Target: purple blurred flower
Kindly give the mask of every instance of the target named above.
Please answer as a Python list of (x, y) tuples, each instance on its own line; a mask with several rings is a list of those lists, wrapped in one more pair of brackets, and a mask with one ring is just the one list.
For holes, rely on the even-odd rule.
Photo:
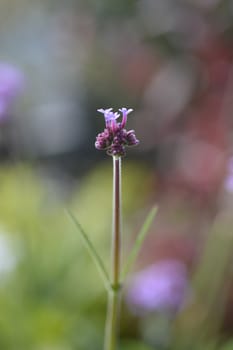
[(105, 118), (105, 123), (106, 127), (102, 133), (98, 134), (96, 138), (95, 147), (99, 150), (106, 150), (108, 155), (120, 157), (126, 155), (125, 148), (127, 146), (136, 146), (139, 142), (136, 137), (134, 130), (127, 131), (124, 127), (125, 127), (127, 120), (127, 115), (133, 111), (132, 109), (122, 108), (118, 110), (122, 113), (122, 121), (120, 122), (115, 121), (119, 118), (120, 114), (112, 111), (112, 108), (107, 109), (98, 109), (98, 112), (103, 113)]
[(23, 83), (23, 75), (21, 71), (17, 68), (14, 66), (7, 63), (0, 62), (0, 120), (5, 118), (8, 112), (8, 110), (11, 104), (22, 89)]
[(229, 192), (233, 192), (233, 174), (230, 175), (229, 174), (225, 180), (224, 186), (227, 191)]
[(167, 311), (176, 312), (183, 306), (186, 299), (189, 288), (186, 266), (182, 262), (175, 260), (164, 260), (148, 267), (135, 275), (129, 284), (126, 296), (126, 300), (133, 313), (140, 314), (156, 311)]
[(227, 173), (224, 183), (224, 188), (229, 192), (233, 192), (233, 158), (230, 158), (229, 163), (228, 161), (228, 166)]

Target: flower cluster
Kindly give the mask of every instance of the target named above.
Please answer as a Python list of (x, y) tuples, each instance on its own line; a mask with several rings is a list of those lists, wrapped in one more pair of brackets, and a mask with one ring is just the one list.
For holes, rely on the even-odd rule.
[(112, 107), (108, 109), (98, 109), (98, 113), (99, 112), (104, 114), (106, 127), (102, 133), (98, 134), (96, 138), (95, 147), (99, 150), (106, 150), (108, 155), (118, 157), (125, 156), (126, 152), (125, 149), (126, 146), (136, 146), (139, 142), (136, 137), (134, 130), (127, 131), (125, 128), (127, 121), (127, 117), (129, 113), (133, 111), (132, 109), (122, 108), (118, 110), (122, 113), (122, 118), (121, 122), (117, 122), (117, 120), (120, 116), (120, 114), (112, 111)]

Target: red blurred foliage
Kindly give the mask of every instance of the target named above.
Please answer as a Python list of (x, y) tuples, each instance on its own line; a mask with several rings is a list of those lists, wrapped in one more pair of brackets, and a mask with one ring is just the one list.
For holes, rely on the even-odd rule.
[(203, 79), (202, 88), (194, 99), (192, 104), (186, 112), (187, 117), (182, 127), (181, 133), (187, 142), (178, 150), (176, 155), (177, 159), (176, 168), (167, 176), (168, 184), (180, 187), (185, 188), (193, 194), (200, 196), (203, 200), (211, 198), (212, 201), (217, 199), (216, 197), (224, 179), (229, 151), (230, 127), (230, 96), (232, 95), (233, 83), (231, 76), (232, 58), (232, 50), (229, 45), (225, 45), (220, 38), (209, 38), (209, 41), (203, 43), (196, 54), (201, 61), (203, 73)]
[(120, 67), (119, 71), (121, 75), (121, 79), (122, 83), (126, 90), (131, 92), (134, 95), (138, 95), (142, 93), (145, 88), (148, 84), (156, 69), (157, 64), (154, 53), (152, 50), (143, 46), (136, 46), (126, 57), (122, 57), (123, 61), (119, 61)]

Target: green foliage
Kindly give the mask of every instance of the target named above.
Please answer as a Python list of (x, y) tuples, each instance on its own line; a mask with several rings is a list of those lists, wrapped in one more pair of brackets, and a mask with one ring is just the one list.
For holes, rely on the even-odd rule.
[(121, 343), (121, 350), (153, 350), (151, 349), (156, 350), (156, 349), (150, 347), (138, 341), (125, 341), (125, 343), (124, 341), (122, 345)]
[(70, 211), (66, 211), (77, 229), (83, 240), (84, 245), (88, 251), (93, 261), (100, 273), (107, 291), (110, 285), (110, 281), (109, 278), (108, 273), (102, 260), (91, 241), (90, 240), (88, 235), (84, 230), (79, 222)]
[[(15, 253), (19, 258), (15, 269), (4, 278), (0, 276), (0, 349), (9, 350), (72, 350), (93, 349), (93, 343), (96, 350), (102, 348), (106, 298), (104, 289), (94, 266), (84, 248), (75, 228), (65, 214), (63, 203), (59, 204), (49, 197), (43, 180), (37, 177), (29, 168), (22, 167), (0, 169), (0, 229), (15, 242)], [(71, 204), (66, 204), (79, 218), (83, 225), (91, 234), (92, 239), (100, 249), (101, 254), (108, 256), (109, 233), (111, 229), (111, 167), (104, 164), (92, 171), (82, 182), (79, 188), (73, 194)], [(140, 198), (135, 201), (135, 191), (143, 180), (147, 181), (145, 169), (139, 169), (132, 163), (126, 167), (126, 176), (123, 181), (123, 185), (127, 190), (127, 197), (124, 203), (125, 211), (128, 215), (145, 201), (147, 188)]]
[(123, 274), (124, 280), (132, 267), (142, 246), (144, 240), (154, 219), (157, 212), (158, 207), (154, 207), (149, 213), (144, 222), (141, 229), (138, 234), (135, 242), (128, 257), (124, 267), (123, 270)]
[(233, 348), (233, 341), (231, 341), (227, 342), (222, 348), (221, 346), (221, 350), (232, 350)]
[[(18, 261), (14, 269), (4, 274), (0, 273), (0, 350), (92, 350), (95, 343), (95, 350), (102, 350), (106, 305), (106, 296), (99, 276), (77, 233), (75, 228), (65, 214), (64, 206), (68, 207), (77, 216), (98, 250), (104, 262), (108, 265), (111, 228), (111, 208), (112, 174), (111, 165), (100, 164), (94, 169), (79, 183), (79, 187), (75, 190), (69, 203), (58, 203), (47, 193), (45, 182), (26, 167), (2, 168), (0, 172), (0, 236), (8, 237), (12, 242), (13, 253)], [(192, 292), (188, 305), (173, 319), (168, 322), (141, 317), (140, 322), (134, 322), (123, 307), (121, 330), (123, 334), (120, 350), (149, 350), (152, 343), (154, 348), (164, 346), (169, 350), (230, 350), (232, 346), (231, 342), (222, 343), (220, 332), (224, 315), (229, 287), (232, 280), (231, 251), (233, 237), (231, 232), (232, 218), (226, 216), (219, 216), (208, 235), (196, 265), (193, 269)], [(150, 176), (144, 168), (132, 163), (123, 166), (123, 192), (125, 217), (124, 222), (134, 213), (145, 205), (150, 187)], [(161, 343), (161, 336), (165, 334), (166, 345)], [(145, 344), (139, 341), (142, 336), (145, 340)]]

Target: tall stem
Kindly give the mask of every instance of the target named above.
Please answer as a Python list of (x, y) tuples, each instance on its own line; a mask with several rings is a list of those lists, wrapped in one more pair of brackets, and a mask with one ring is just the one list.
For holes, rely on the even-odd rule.
[(107, 316), (106, 320), (105, 339), (104, 350), (115, 350), (116, 348), (119, 309), (120, 301), (120, 281), (121, 259), (121, 158), (113, 157), (113, 222), (112, 241), (111, 272), (111, 286), (109, 290)]
[(112, 283), (118, 290), (120, 275), (120, 270), (121, 248), (121, 158), (113, 157), (113, 221), (112, 244)]

